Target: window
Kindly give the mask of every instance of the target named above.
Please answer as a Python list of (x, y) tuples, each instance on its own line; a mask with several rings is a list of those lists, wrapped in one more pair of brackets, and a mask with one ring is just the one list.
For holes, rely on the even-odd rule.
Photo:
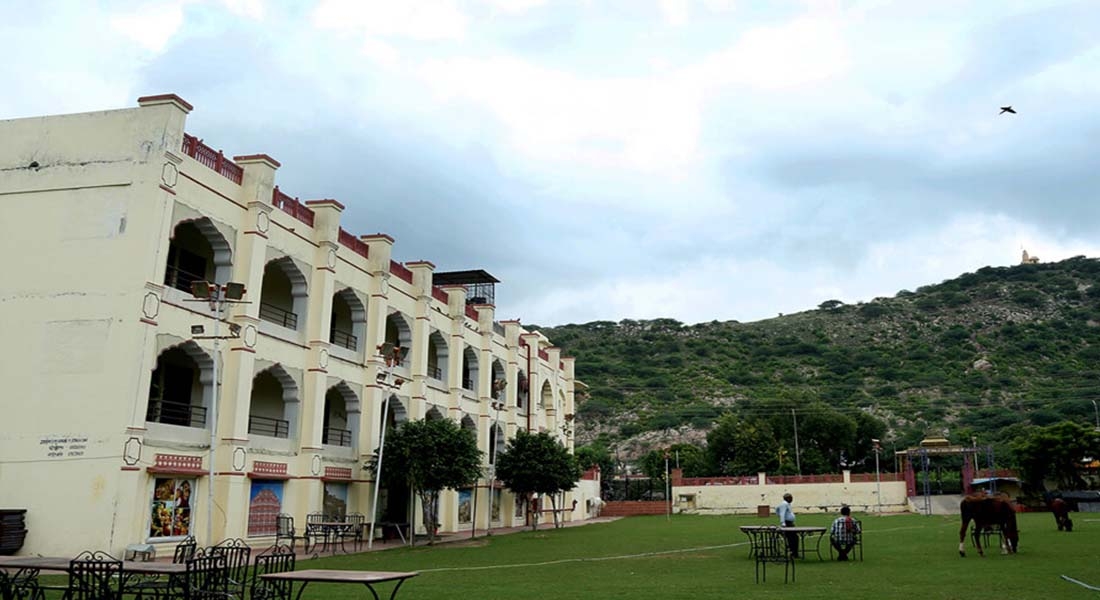
[(281, 510), (284, 487), (284, 481), (258, 480), (252, 480), (251, 486), (247, 533), (248, 537), (263, 536), (275, 536), (277, 527), (277, 517)]
[(192, 492), (195, 488), (195, 480), (178, 478), (155, 478), (151, 504), (149, 538), (163, 538), (184, 537), (191, 534), (191, 508), (190, 501)]
[(325, 482), (324, 487), (323, 512), (327, 516), (343, 518), (347, 513), (348, 484), (344, 483), (339, 483)]
[(458, 522), (461, 524), (467, 524), (471, 523), (472, 517), (472, 490), (468, 488), (458, 490)]

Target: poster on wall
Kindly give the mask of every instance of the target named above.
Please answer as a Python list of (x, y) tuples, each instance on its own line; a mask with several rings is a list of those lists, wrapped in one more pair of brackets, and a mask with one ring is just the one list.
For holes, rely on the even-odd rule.
[(461, 524), (467, 524), (471, 522), (472, 514), (472, 490), (469, 488), (458, 490), (458, 522)]
[(266, 536), (275, 535), (277, 528), (277, 517), (281, 510), (284, 486), (283, 481), (252, 480), (250, 496), (247, 536)]
[(326, 516), (341, 519), (347, 514), (348, 494), (348, 484), (344, 483), (338, 483), (326, 482), (324, 486), (323, 511)]
[(155, 478), (154, 483), (153, 495), (151, 504), (149, 538), (160, 538), (183, 537), (190, 534), (191, 522), (191, 510), (190, 501), (195, 479), (164, 478)]

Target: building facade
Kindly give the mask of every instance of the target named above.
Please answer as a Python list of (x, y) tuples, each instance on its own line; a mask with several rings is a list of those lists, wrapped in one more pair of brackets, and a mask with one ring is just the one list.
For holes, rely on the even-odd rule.
[[(120, 550), (135, 542), (173, 542), (190, 533), (204, 544), (235, 536), (262, 544), (274, 534), (274, 515), (345, 511), (370, 515), (374, 487), (372, 467), (384, 428), (420, 418), (451, 418), (475, 434), (486, 457), (486, 477), (471, 489), (443, 493), (440, 509), (441, 532), (523, 524), (518, 499), (488, 480), (496, 451), (519, 430), (551, 432), (571, 449), (575, 364), (539, 333), (525, 330), (518, 321), (495, 321), (494, 308), (460, 284), (433, 285), (434, 264), (424, 261), (401, 264), (390, 257), (395, 240), (384, 234), (354, 236), (339, 225), (344, 206), (335, 200), (299, 201), (276, 186), (277, 160), (262, 154), (226, 157), (184, 130), (191, 105), (175, 95), (141, 97), (134, 109), (0, 121), (0, 243), (9, 261), (0, 283), (0, 328), (9, 346), (0, 367), (7, 384), (0, 407), (0, 508), (28, 508), (25, 553), (64, 555), (87, 549)], [(405, 522), (415, 503), (406, 490), (381, 490), (377, 521)], [(212, 302), (193, 296), (193, 283), (208, 281), (241, 301)], [(388, 342), (403, 349), (399, 363), (388, 365), (377, 350)], [(566, 501), (579, 500), (583, 519), (587, 493), (580, 487)]]

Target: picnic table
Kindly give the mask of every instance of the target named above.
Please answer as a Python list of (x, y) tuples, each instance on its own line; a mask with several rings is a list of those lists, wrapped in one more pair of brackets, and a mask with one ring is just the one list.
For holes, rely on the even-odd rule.
[(301, 585), (295, 599), (299, 600), (309, 583), (362, 584), (369, 590), (375, 600), (380, 600), (374, 585), (378, 583), (397, 581), (389, 596), (389, 600), (394, 600), (398, 591), (406, 580), (419, 575), (419, 572), (394, 572), (346, 570), (307, 569), (303, 570), (264, 574), (259, 575), (265, 580), (299, 582)]
[[(50, 571), (68, 573), (71, 567), (72, 557), (48, 557), (26, 556), (20, 557), (0, 556), (0, 599), (11, 600), (17, 596), (18, 587), (24, 582), (37, 576), (40, 571)], [(135, 575), (183, 575), (186, 571), (186, 565), (182, 564), (162, 562), (124, 561), (122, 573), (124, 577)]]

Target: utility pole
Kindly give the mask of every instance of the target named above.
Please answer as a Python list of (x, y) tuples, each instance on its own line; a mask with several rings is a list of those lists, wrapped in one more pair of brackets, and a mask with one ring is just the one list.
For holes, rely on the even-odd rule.
[(879, 458), (881, 447), (879, 439), (872, 439), (875, 455), (876, 492), (877, 513), (882, 513), (881, 502), (880, 472), (879, 463)]
[(801, 476), (800, 458), (800, 454), (798, 438), (797, 418), (794, 407), (791, 410), (794, 427), (794, 437), (796, 456), (796, 466), (799, 476)]
[(1092, 402), (1094, 406), (1094, 410), (1096, 421), (1095, 430), (1100, 432), (1100, 409), (1097, 408), (1097, 401), (1093, 398)]

